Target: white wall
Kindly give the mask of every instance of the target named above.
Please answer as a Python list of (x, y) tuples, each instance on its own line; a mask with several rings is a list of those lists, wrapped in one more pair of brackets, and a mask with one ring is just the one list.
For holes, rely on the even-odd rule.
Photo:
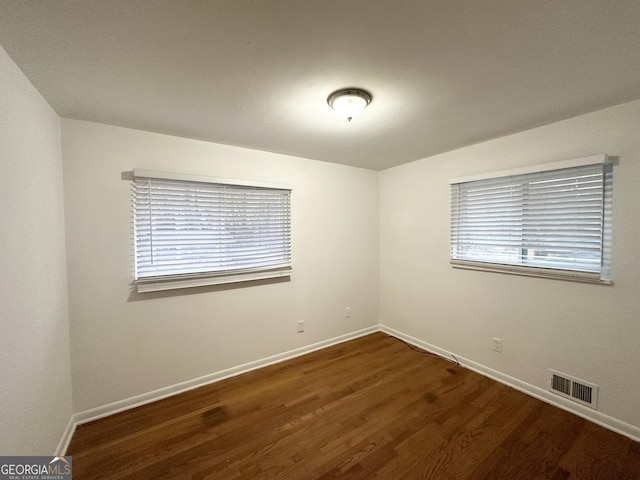
[[(548, 367), (597, 384), (600, 388), (599, 412), (631, 425), (637, 436), (640, 431), (640, 383), (637, 369), (640, 364), (640, 257), (637, 253), (640, 228), (640, 101), (626, 104), (429, 158), (380, 172), (380, 247), (381, 251), (380, 310), (381, 323), (428, 343), (535, 386), (547, 389)], [(590, 155), (594, 152), (620, 156), (619, 165), (614, 168), (614, 203), (613, 286), (591, 285), (501, 274), (454, 269), (449, 266), (449, 179), (469, 175)], [(504, 339), (504, 354), (492, 352), (492, 336)]]
[(71, 414), (71, 383), (65, 264), (65, 251), (60, 124), (59, 118), (0, 47), (0, 255), (2, 277), (0, 291), (0, 455), (53, 455)]
[[(83, 411), (301, 347), (377, 324), (378, 266), (378, 181), (376, 172), (339, 165), (79, 121), (63, 120), (63, 148), (67, 235), (67, 246), (75, 412)], [(292, 208), (293, 272), (292, 281), (251, 286), (191, 289), (155, 294), (132, 294), (132, 257), (131, 184), (122, 174), (136, 168), (183, 172), (221, 177), (287, 183), (293, 186)], [(305, 320), (306, 332), (296, 333), (296, 321)], [(352, 318), (344, 319), (344, 307), (352, 307)]]

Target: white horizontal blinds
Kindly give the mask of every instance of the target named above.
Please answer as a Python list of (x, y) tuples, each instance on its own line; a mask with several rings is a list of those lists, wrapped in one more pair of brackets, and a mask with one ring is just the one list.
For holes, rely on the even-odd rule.
[(605, 239), (610, 238), (611, 165), (605, 164), (592, 164), (563, 169), (486, 179), (455, 184), (451, 185), (451, 230), (452, 260), (470, 261), (608, 274), (608, 267), (602, 263), (611, 261)]
[(136, 279), (198, 275), (215, 275), (256, 271), (290, 267), (291, 258), (290, 207), (290, 190), (177, 180), (158, 178), (135, 177), (135, 213)]

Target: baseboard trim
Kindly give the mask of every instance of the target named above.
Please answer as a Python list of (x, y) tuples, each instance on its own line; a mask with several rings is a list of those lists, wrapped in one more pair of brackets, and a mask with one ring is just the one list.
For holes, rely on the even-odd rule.
[[(587, 407), (568, 401), (541, 388), (525, 382), (453, 353), (462, 366), (482, 375), (490, 378), (540, 400), (550, 404), (629, 438), (640, 443), (640, 428)], [(424, 341), (381, 324), (379, 330), (389, 335), (442, 357), (448, 360), (452, 360), (452, 353), (430, 344)]]
[[(257, 369), (297, 357), (318, 350), (379, 331), (379, 325), (369, 327), (315, 343), (224, 370), (155, 390), (78, 413), (72, 416), (74, 431), (76, 426), (160, 400), (191, 390)], [(66, 451), (67, 442), (64, 450)]]
[(67, 450), (76, 428), (77, 424), (76, 420), (75, 415), (71, 415), (64, 430), (61, 438), (55, 450), (55, 456), (64, 456)]
[(191, 390), (270, 365), (294, 358), (328, 347), (380, 331), (449, 360), (456, 359), (462, 366), (513, 388), (540, 400), (562, 409), (636, 441), (640, 443), (640, 428), (586, 407), (569, 402), (541, 388), (505, 374), (414, 337), (384, 325), (376, 325), (258, 360), (135, 396), (74, 414), (70, 418), (56, 449), (56, 456), (65, 454), (77, 426), (86, 423), (179, 394)]

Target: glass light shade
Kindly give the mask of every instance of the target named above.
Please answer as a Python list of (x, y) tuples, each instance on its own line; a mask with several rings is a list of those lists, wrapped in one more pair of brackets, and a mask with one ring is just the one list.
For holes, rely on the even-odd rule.
[(370, 94), (361, 90), (357, 90), (345, 90), (334, 92), (328, 99), (328, 104), (334, 109), (338, 116), (349, 121), (359, 116), (370, 102), (371, 98)]

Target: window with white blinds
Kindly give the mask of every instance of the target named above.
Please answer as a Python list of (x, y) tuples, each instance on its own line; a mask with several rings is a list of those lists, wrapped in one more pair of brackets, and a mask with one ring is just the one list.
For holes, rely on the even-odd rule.
[(598, 283), (610, 283), (612, 216), (612, 165), (604, 155), (556, 164), (546, 170), (527, 169), (525, 173), (502, 175), (474, 180), (451, 182), (451, 262), (454, 267), (487, 270)]
[(291, 188), (174, 174), (168, 174), (135, 170), (134, 178), (135, 275), (137, 290), (143, 292), (287, 276), (291, 274)]

